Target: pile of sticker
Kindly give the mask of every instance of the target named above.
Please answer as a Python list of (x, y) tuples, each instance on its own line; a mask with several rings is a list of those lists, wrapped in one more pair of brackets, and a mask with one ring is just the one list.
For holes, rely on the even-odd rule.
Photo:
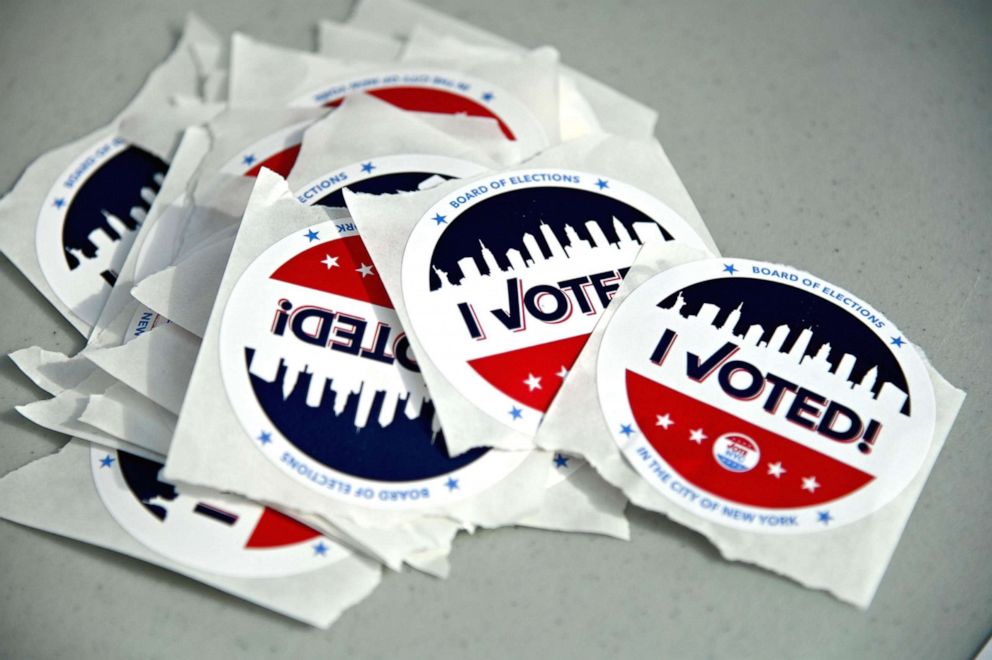
[(178, 45), (122, 114), (104, 128), (38, 158), (0, 205), (0, 248), (89, 342), (72, 358), (35, 347), (11, 354), (20, 369), (53, 397), (17, 408), (37, 424), (74, 436), (64, 449), (0, 479), (0, 516), (148, 560), (305, 622), (324, 627), (375, 589), (384, 566), (446, 576), (453, 537), (480, 527), (526, 526), (627, 538), (626, 501), (660, 513), (707, 536), (726, 558), (751, 562), (862, 607), (870, 602), (963, 398), (880, 311), (843, 289), (797, 268), (722, 256), (654, 133), (653, 111), (561, 63), (552, 47), (528, 50), (406, 0), (360, 2), (348, 23), (322, 23), (319, 53), (292, 51), (235, 34), (228, 46), (193, 18)]

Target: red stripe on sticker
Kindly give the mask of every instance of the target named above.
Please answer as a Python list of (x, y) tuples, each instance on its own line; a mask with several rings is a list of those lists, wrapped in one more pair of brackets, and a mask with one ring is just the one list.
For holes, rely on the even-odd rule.
[(281, 513), (271, 509), (265, 508), (257, 524), (245, 546), (247, 548), (271, 548), (291, 545), (319, 537), (320, 533), (305, 525)]
[[(497, 121), (502, 132), (509, 140), (516, 140), (515, 135), (503, 121), (485, 106), (469, 98), (443, 90), (419, 87), (392, 87), (364, 91), (366, 93), (407, 111), (430, 112), (444, 114), (462, 114), (470, 116), (490, 118)], [(338, 107), (344, 99), (337, 99), (324, 104), (330, 107)]]
[(577, 336), (471, 360), (467, 363), (489, 383), (511, 399), (542, 412), (546, 411), (561, 385), (566, 371), (573, 365), (589, 335), (583, 334)]
[(243, 176), (252, 177), (256, 177), (264, 166), (284, 178), (288, 176), (296, 161), (302, 145), (298, 144), (293, 146), (288, 147), (282, 151), (270, 156), (246, 172)]
[(365, 302), (392, 309), (392, 305), (384, 286), (362, 241), (359, 236), (351, 236), (316, 244), (288, 260), (271, 275), (273, 279)]
[(633, 372), (626, 370), (627, 393), (636, 424), (649, 443), (671, 467), (690, 483), (736, 503), (772, 509), (786, 509), (820, 505), (848, 495), (874, 480), (873, 476), (833, 458)]

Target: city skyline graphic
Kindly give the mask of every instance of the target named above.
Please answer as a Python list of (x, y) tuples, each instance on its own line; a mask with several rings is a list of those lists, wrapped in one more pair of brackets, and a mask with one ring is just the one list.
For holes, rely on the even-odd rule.
[[(756, 350), (776, 354), (776, 374), (786, 364), (789, 373), (796, 374), (816, 372), (834, 381), (838, 388), (848, 390), (855, 400), (909, 415), (908, 386), (898, 364), (895, 371), (878, 358), (880, 352), (894, 360), (882, 341), (877, 339), (877, 345), (865, 350), (843, 345), (817, 334), (817, 328), (822, 329), (822, 324), (799, 321), (790, 323), (777, 320), (762, 325), (760, 313), (749, 313), (748, 302), (742, 299), (734, 306), (693, 299), (691, 286), (657, 304), (659, 308), (691, 323), (693, 333), (704, 332), (703, 328), (752, 352)], [(735, 285), (744, 280), (734, 280)]]
[(356, 367), (329, 369), (282, 358), (259, 360), (258, 350), (245, 348), (245, 357), (253, 392), (269, 420), (300, 451), (334, 469), (357, 477), (387, 481), (411, 481), (445, 474), (473, 462), (487, 452), (487, 448), (475, 449), (453, 458), (449, 457), (445, 441), (422, 379), (408, 390), (405, 379), (385, 379), (377, 385)]
[[(105, 266), (121, 241), (135, 232), (144, 220), (162, 184), (168, 165), (163, 161), (139, 148), (131, 146), (123, 150), (101, 166), (84, 182), (69, 203), (61, 229), (63, 255), (70, 271), (74, 271), (82, 265), (99, 260)], [(106, 270), (100, 273), (109, 284), (113, 284), (117, 276), (112, 271)], [(65, 198), (57, 198), (55, 204), (65, 204)]]
[[(655, 240), (672, 240), (673, 236), (665, 227), (643, 211), (608, 194), (573, 188), (548, 186), (537, 188), (514, 190), (496, 195), (443, 220), (444, 225), (431, 254), (428, 273), (430, 291), (453, 287), (482, 278), (492, 279), (504, 273), (520, 273), (532, 269), (546, 269), (549, 276), (555, 277), (567, 270), (601, 267), (614, 268), (627, 266), (643, 243)], [(571, 259), (576, 265), (570, 269), (564, 268)]]
[(581, 225), (586, 238), (582, 237), (575, 225), (568, 223), (563, 224), (564, 244), (553, 227), (543, 220), (538, 223), (538, 233), (524, 232), (518, 245), (505, 251), (501, 259), (480, 240), (478, 254), (470, 254), (457, 260), (457, 273), (450, 273), (432, 264), (432, 269), (442, 288), (456, 286), (500, 273), (520, 273), (534, 267), (547, 265), (554, 266), (571, 259), (586, 257), (610, 251), (614, 255), (621, 256), (639, 250), (641, 246), (649, 242), (666, 240), (662, 228), (654, 221), (640, 221), (631, 223), (629, 227), (613, 215), (609, 228), (616, 240), (610, 240), (598, 220), (589, 220)]

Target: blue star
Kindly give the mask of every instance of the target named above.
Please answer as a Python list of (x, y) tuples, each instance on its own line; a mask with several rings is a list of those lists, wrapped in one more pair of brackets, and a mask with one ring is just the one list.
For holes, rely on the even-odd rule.
[(432, 218), (436, 223), (436, 225), (446, 224), (446, 216), (444, 216), (439, 213), (438, 213)]
[(366, 173), (370, 173), (376, 168), (371, 161), (361, 164), (361, 170)]
[(322, 540), (313, 546), (315, 556), (326, 556), (328, 549), (328, 547)]
[(110, 467), (113, 463), (116, 460), (108, 454), (104, 458), (100, 460), (101, 468)]
[(256, 157), (252, 154), (248, 154), (243, 157), (243, 162), (244, 166), (251, 166), (256, 162)]
[(446, 485), (450, 492), (456, 489), (459, 489), (459, 484), (458, 480), (451, 477), (445, 482), (445, 487)]
[(495, 95), (491, 92), (484, 92), (481, 97), (483, 101), (488, 102), (492, 101)]
[(818, 514), (818, 522), (823, 522), (826, 526), (833, 518), (828, 511), (819, 511)]
[(891, 337), (890, 344), (898, 347), (902, 347), (906, 341), (900, 336), (898, 337)]
[(56, 198), (53, 203), (53, 204), (56, 208), (60, 209), (64, 206), (65, 202), (65, 198)]
[(734, 275), (737, 271), (736, 267), (732, 264), (724, 264), (723, 271), (731, 275)]
[(263, 445), (267, 445), (272, 440), (271, 433), (266, 431), (262, 431), (259, 436), (258, 439)]
[(318, 240), (318, 233), (320, 232), (317, 232), (311, 229), (304, 236), (309, 239), (309, 242), (314, 242), (312, 241)]
[(620, 433), (628, 437), (636, 432), (632, 428), (632, 424), (627, 424), (625, 425), (621, 425)]
[(607, 181), (603, 179), (598, 179), (595, 184), (600, 190), (602, 190), (609, 187), (608, 181)]
[(568, 462), (569, 458), (560, 453), (557, 453), (553, 460), (557, 468), (568, 467)]
[(515, 406), (512, 406), (509, 412), (513, 420), (522, 419), (522, 409)]

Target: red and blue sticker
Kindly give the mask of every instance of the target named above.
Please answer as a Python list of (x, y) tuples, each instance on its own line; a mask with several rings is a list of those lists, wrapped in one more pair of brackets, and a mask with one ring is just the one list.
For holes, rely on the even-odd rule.
[(369, 507), (404, 509), (438, 506), (485, 490), (515, 469), (526, 455), (477, 449), (453, 457), (449, 454), (418, 366), (376, 268), (355, 229), (329, 221), (291, 234), (262, 253), (241, 275), (224, 310), (220, 335), (221, 371), (229, 400), (248, 441), (294, 480), (339, 501)]
[(705, 250), (703, 241), (682, 218), (658, 199), (624, 182), (590, 173), (556, 169), (510, 171), (474, 181), (448, 195), (433, 206), (416, 225), (405, 248), (402, 267), (403, 294), (413, 330), (432, 362), (457, 389), (481, 410), (512, 429), (533, 434), (601, 314), (611, 300), (642, 244), (675, 240)]
[(737, 528), (773, 533), (800, 533), (834, 528), (867, 516), (896, 498), (920, 469), (931, 445), (935, 423), (935, 398), (925, 363), (899, 330), (884, 315), (851, 294), (808, 273), (778, 265), (745, 260), (708, 259), (679, 266), (650, 278), (629, 294), (608, 323), (598, 355), (597, 385), (605, 421), (626, 458), (653, 487), (677, 504), (710, 521)]

